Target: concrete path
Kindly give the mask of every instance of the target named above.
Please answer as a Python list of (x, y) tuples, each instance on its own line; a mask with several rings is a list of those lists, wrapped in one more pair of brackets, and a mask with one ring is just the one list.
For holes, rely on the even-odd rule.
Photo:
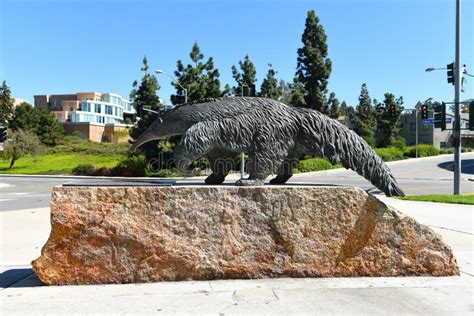
[(384, 201), (436, 230), (452, 247), (458, 259), (462, 272), (460, 277), (338, 278), (314, 279), (281, 279), (169, 282), (141, 284), (87, 286), (43, 286), (33, 273), (29, 264), (40, 254), (41, 247), (47, 240), (50, 229), (48, 208), (30, 209), (0, 212), (0, 310), (2, 314), (47, 313), (135, 313), (162, 313), (166, 314), (179, 313), (223, 314), (260, 313), (289, 314), (301, 313), (348, 314), (382, 314), (461, 314), (472, 315), (474, 311), (473, 291), (474, 287), (473, 258), (474, 253), (473, 226), (473, 208), (469, 206), (405, 201), (381, 197)]

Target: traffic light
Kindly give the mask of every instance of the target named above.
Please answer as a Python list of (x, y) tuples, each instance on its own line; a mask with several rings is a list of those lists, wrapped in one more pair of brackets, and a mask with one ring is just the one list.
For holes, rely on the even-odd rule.
[(469, 105), (469, 129), (470, 131), (474, 131), (474, 101), (471, 101)]
[(0, 125), (0, 142), (2, 142), (6, 141), (8, 136), (7, 127)]
[(448, 83), (450, 83), (454, 85), (455, 81), (454, 67), (454, 63), (452, 63), (447, 65), (447, 79)]
[(436, 128), (441, 128), (442, 131), (446, 130), (446, 104), (443, 102), (442, 104), (435, 107), (434, 119), (435, 127)]
[(422, 105), (421, 110), (421, 116), (423, 120), (428, 119), (428, 106), (429, 105), (426, 104)]

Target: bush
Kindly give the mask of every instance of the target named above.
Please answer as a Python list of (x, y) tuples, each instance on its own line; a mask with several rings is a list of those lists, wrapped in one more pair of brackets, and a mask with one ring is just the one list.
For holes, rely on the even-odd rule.
[(93, 165), (89, 164), (81, 164), (72, 169), (72, 174), (76, 175), (93, 176), (96, 168)]
[(143, 177), (147, 175), (147, 163), (146, 159), (144, 155), (137, 156), (130, 156), (126, 159), (122, 161), (115, 167), (111, 169), (110, 176), (136, 177)]
[(404, 159), (404, 152), (399, 148), (393, 147), (390, 147), (386, 148), (376, 148), (375, 151), (382, 159), (382, 160), (387, 162), (390, 161), (399, 160)]
[(77, 153), (94, 154), (112, 156), (121, 155), (125, 155), (129, 152), (130, 144), (126, 143), (100, 143), (89, 140), (82, 139), (76, 136), (66, 136), (59, 145), (49, 148), (48, 151), (50, 153)]
[(309, 172), (316, 171), (333, 169), (334, 167), (328, 160), (320, 158), (310, 158), (312, 159), (308, 159), (300, 161), (296, 172)]
[(393, 141), (392, 146), (393, 147), (400, 149), (403, 151), (406, 147), (406, 142), (404, 138), (399, 136)]
[(454, 148), (448, 148), (446, 149), (442, 149), (440, 150), (440, 154), (453, 154), (454, 152)]
[[(440, 152), (439, 149), (431, 145), (424, 144), (420, 144), (419, 146), (418, 144), (418, 157), (423, 157), (434, 156), (439, 155)], [(404, 155), (408, 157), (416, 157), (416, 146), (410, 146), (406, 148), (404, 152)]]
[(376, 140), (374, 136), (363, 136), (365, 137), (361, 137), (367, 142), (367, 144), (373, 148), (377, 147), (376, 146)]
[(157, 177), (161, 177), (165, 178), (170, 177), (177, 177), (181, 176), (180, 172), (178, 170), (174, 169), (162, 169), (155, 173), (153, 173), (153, 176)]
[(102, 167), (98, 168), (90, 164), (83, 164), (79, 165), (72, 170), (73, 175), (96, 176), (112, 176), (135, 177), (142, 177), (146, 176), (147, 163), (144, 156), (132, 156), (122, 161), (116, 166), (112, 168)]

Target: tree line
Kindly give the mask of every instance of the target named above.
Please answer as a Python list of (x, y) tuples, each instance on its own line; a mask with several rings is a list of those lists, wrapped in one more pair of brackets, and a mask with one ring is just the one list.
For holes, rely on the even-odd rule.
[[(206, 58), (196, 41), (193, 45), (189, 57), (189, 64), (178, 59), (174, 73), (177, 82), (171, 82), (177, 91), (169, 97), (173, 105), (184, 103), (185, 99), (183, 87), (187, 89), (187, 101), (192, 102), (200, 99), (233, 96), (259, 96), (278, 100), (290, 106), (311, 108), (329, 116), (334, 119), (343, 119), (344, 123), (367, 141), (370, 145), (384, 147), (392, 145), (397, 139), (400, 128), (399, 118), (403, 108), (403, 98), (385, 92), (383, 101), (371, 100), (366, 83), (362, 84), (358, 105), (350, 106), (344, 101), (340, 102), (334, 91), (328, 92), (328, 83), (332, 69), (332, 62), (328, 55), (327, 35), (314, 10), (307, 13), (304, 31), (301, 38), (302, 46), (297, 49), (296, 68), (295, 74), (291, 82), (277, 78), (277, 71), (270, 62), (265, 76), (257, 90), (257, 69), (248, 54), (235, 65), (231, 66), (232, 76), (235, 82), (232, 86), (227, 83), (222, 89), (219, 70), (215, 67), (213, 57)], [(151, 123), (155, 117), (154, 113), (142, 110), (146, 108), (155, 111), (162, 111), (163, 105), (156, 93), (160, 88), (156, 77), (149, 70), (148, 61), (145, 56), (141, 69), (144, 73), (140, 83), (134, 82), (130, 98), (141, 120), (132, 130), (131, 135), (135, 140)], [(145, 146), (145, 151), (152, 151), (156, 144), (151, 143)], [(172, 149), (172, 142), (165, 146)]]

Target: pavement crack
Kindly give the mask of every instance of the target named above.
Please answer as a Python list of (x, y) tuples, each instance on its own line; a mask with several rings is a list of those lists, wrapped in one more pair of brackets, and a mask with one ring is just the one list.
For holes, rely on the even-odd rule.
[(236, 292), (238, 292), (234, 290), (232, 294), (232, 300), (233, 302), (231, 304), (227, 305), (221, 310), (218, 313), (219, 316), (222, 316), (226, 314), (223, 312), (230, 308), (239, 304), (237, 302)]
[(277, 300), (278, 302), (280, 300), (279, 297), (274, 289), (272, 289), (273, 294)]
[(460, 272), (472, 277), (474, 277), (474, 275), (470, 273), (460, 270)]

